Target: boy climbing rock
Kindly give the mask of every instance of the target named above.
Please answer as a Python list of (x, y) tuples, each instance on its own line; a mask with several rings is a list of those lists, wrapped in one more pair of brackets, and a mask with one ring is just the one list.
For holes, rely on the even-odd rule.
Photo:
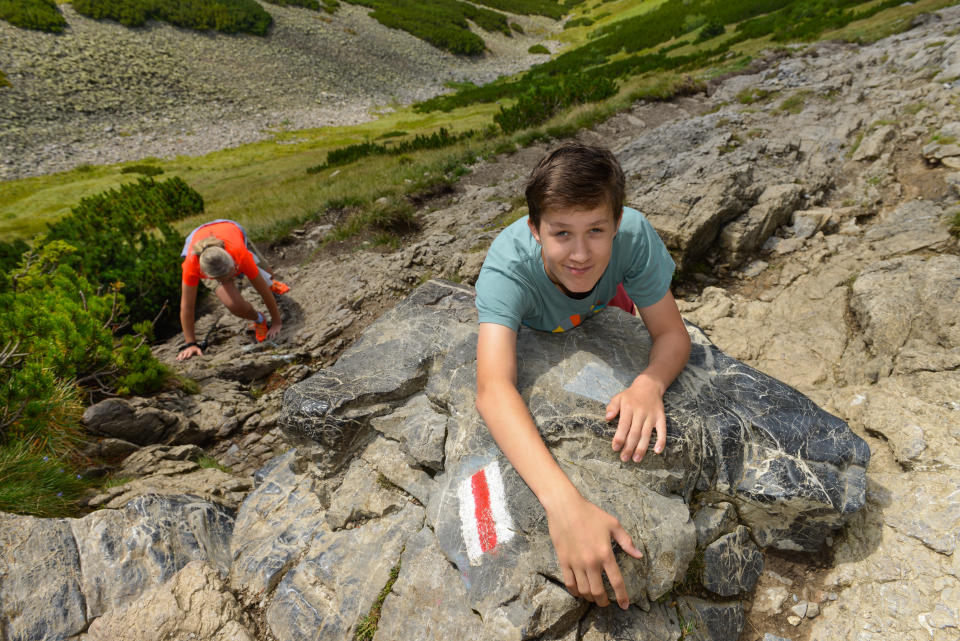
[(618, 419), (612, 447), (624, 462), (641, 462), (656, 431), (655, 453), (662, 453), (666, 440), (666, 422), (662, 396), (685, 365), (690, 351), (690, 339), (669, 288), (675, 266), (661, 239), (641, 213), (624, 205), (626, 179), (611, 151), (569, 142), (545, 156), (531, 174), (525, 190), (530, 215), (508, 226), (492, 243), (476, 285), (479, 320), (476, 405), (495, 441), (544, 507), (550, 534), (566, 587), (572, 594), (604, 606), (609, 603), (601, 576), (605, 573), (622, 609), (630, 604), (610, 540), (615, 540), (625, 552), (637, 558), (643, 555), (616, 518), (583, 498), (550, 454), (517, 389), (517, 336), (521, 324), (536, 330), (555, 332), (572, 330), (610, 304), (640, 315), (653, 341), (648, 365), (606, 408), (605, 420)]

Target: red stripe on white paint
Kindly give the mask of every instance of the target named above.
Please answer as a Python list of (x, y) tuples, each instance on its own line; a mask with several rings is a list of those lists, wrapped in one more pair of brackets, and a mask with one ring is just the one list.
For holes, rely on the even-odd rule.
[(507, 510), (502, 480), (497, 460), (492, 462), (462, 482), (458, 488), (458, 494), (463, 537), (469, 560), (472, 565), (478, 565), (484, 553), (494, 549), (498, 544), (507, 542), (513, 537), (512, 521)]
[(497, 543), (496, 529), (490, 503), (489, 491), (485, 471), (482, 469), (471, 477), (471, 484), (479, 542), (481, 551), (486, 552), (494, 548)]

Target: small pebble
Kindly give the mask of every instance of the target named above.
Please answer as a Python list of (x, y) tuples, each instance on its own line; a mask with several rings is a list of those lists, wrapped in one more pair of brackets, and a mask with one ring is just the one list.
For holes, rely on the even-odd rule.
[(809, 602), (806, 613), (806, 617), (811, 619), (817, 617), (820, 612), (820, 608), (818, 604), (814, 602)]
[(793, 615), (792, 615), (787, 618), (788, 623), (793, 626), (797, 626), (801, 623), (801, 618)]

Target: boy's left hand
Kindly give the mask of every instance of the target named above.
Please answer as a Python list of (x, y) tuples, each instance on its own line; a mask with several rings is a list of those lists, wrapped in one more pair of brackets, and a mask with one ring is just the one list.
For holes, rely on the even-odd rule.
[(606, 409), (605, 420), (612, 421), (619, 413), (619, 420), (617, 430), (612, 440), (613, 451), (621, 451), (621, 460), (625, 462), (633, 458), (634, 462), (640, 462), (647, 451), (653, 429), (658, 433), (654, 450), (658, 454), (663, 451), (666, 441), (666, 418), (662, 399), (663, 393), (662, 386), (654, 380), (641, 374), (627, 389), (613, 397)]

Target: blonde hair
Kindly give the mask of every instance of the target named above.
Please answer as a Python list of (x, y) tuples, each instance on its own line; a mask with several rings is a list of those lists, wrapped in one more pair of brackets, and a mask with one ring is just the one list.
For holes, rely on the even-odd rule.
[(198, 257), (201, 271), (211, 278), (222, 278), (231, 274), (236, 267), (232, 257), (224, 248), (224, 241), (214, 236), (210, 236), (200, 240), (194, 244), (193, 251)]

